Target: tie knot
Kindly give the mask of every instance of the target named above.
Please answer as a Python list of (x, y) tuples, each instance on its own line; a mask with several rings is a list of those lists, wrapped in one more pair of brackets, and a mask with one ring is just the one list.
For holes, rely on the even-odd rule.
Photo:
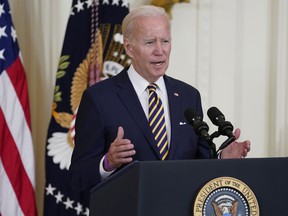
[(157, 84), (153, 83), (150, 83), (147, 88), (148, 88), (149, 92), (156, 92)]

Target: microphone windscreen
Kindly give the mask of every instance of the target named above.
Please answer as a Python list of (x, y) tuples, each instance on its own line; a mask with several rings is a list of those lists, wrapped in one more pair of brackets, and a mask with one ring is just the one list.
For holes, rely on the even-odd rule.
[(223, 114), (218, 108), (214, 107), (211, 107), (207, 112), (208, 117), (209, 117), (213, 124), (218, 125), (218, 121), (219, 117), (224, 118), (225, 121), (225, 119)]
[(187, 108), (184, 113), (184, 115), (187, 121), (191, 124), (193, 124), (193, 121), (195, 121), (195, 119), (201, 119), (198, 113), (192, 108)]

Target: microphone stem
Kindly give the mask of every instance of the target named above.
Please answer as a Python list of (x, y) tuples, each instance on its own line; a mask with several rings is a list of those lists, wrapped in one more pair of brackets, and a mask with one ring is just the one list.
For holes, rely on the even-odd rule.
[(229, 145), (234, 141), (236, 140), (235, 136), (232, 136), (230, 137), (221, 145), (217, 151), (217, 155), (219, 151), (225, 148)]
[(207, 140), (209, 144), (210, 159), (214, 159), (217, 158), (216, 145), (214, 144), (212, 139), (207, 139)]

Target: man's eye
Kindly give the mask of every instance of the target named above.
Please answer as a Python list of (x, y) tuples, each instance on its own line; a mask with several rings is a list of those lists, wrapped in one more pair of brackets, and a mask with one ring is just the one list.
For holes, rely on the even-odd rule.
[(152, 45), (153, 43), (153, 41), (148, 41), (144, 43), (147, 45)]

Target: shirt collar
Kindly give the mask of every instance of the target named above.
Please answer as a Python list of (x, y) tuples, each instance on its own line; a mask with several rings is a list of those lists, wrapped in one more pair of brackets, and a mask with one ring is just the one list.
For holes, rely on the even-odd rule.
[[(129, 79), (130, 79), (135, 90), (138, 96), (139, 96), (144, 92), (145, 92), (147, 87), (149, 84), (150, 83), (146, 80), (136, 72), (133, 66), (131, 65), (127, 71)], [(155, 83), (156, 83), (160, 91), (165, 95), (166, 95), (166, 88), (165, 83), (162, 75)]]

